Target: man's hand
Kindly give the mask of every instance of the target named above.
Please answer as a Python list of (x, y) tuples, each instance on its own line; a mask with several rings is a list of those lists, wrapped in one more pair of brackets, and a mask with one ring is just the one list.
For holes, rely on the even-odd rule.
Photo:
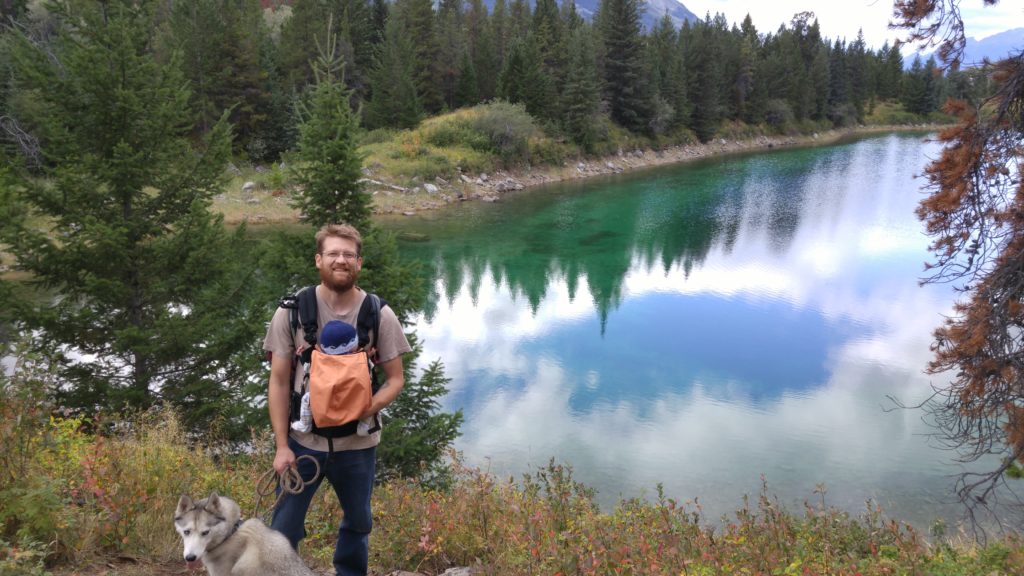
[(293, 468), (296, 466), (296, 458), (293, 451), (287, 447), (281, 447), (277, 449), (273, 465), (275, 471), (279, 476), (285, 473), (290, 467)]

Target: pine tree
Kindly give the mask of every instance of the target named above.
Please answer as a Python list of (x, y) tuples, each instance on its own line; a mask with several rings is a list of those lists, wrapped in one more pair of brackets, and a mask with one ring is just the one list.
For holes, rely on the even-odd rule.
[[(733, 34), (733, 41), (738, 45), (737, 66), (736, 75), (732, 88), (733, 108), (737, 119), (745, 119), (751, 116), (751, 98), (755, 88), (756, 58), (757, 40), (755, 31), (752, 35), (751, 30), (745, 31), (733, 31), (740, 34)], [(750, 23), (750, 29), (754, 28)]]
[(565, 69), (565, 57), (566, 47), (564, 27), (555, 0), (537, 0), (533, 16), (531, 32), (541, 58), (541, 64), (544, 70), (556, 83), (556, 90), (564, 77)]
[(598, 86), (595, 53), (590, 29), (583, 27), (574, 30), (570, 38), (568, 58), (568, 69), (563, 98), (564, 117), (563, 122), (564, 128), (571, 138), (587, 152), (593, 151), (598, 138), (598, 114), (600, 106), (600, 91)]
[(324, 23), (332, 20), (336, 45), (333, 50), (345, 61), (344, 74), (347, 86), (353, 90), (354, 101), (360, 101), (366, 94), (366, 76), (373, 63), (374, 55), (378, 40), (377, 18), (381, 17), (368, 0), (293, 0), (291, 17), (285, 22), (281, 32), (280, 47), (282, 68), (287, 71), (289, 87), (300, 93), (315, 83), (315, 74), (310, 64), (318, 58), (317, 47), (323, 45)]
[(830, 52), (829, 69), (830, 73), (829, 90), (829, 117), (836, 126), (848, 125), (851, 121), (851, 117), (856, 113), (851, 101), (851, 91), (847, 69), (846, 44), (836, 39)]
[(367, 76), (374, 63), (374, 59), (379, 42), (375, 18), (380, 17), (376, 13), (371, 0), (335, 0), (334, 20), (338, 33), (339, 52), (345, 63), (343, 73), (346, 84), (353, 92), (355, 102), (361, 101), (366, 95)]
[(495, 0), (493, 9), (490, 20), (495, 51), (497, 58), (497, 68), (499, 71), (504, 68), (507, 55), (510, 47), (511, 35), (511, 27), (509, 21), (509, 15), (506, 0)]
[(454, 105), (455, 108), (470, 106), (474, 105), (479, 102), (478, 83), (477, 76), (471, 59), (468, 52), (464, 52), (462, 58), (459, 69), (457, 85), (455, 90)]
[[(384, 42), (386, 24), (389, 18), (390, 6), (387, 0), (373, 0), (371, 15), (371, 19), (374, 35), (373, 45), (376, 51)], [(373, 65), (369, 66), (372, 70)]]
[(362, 166), (357, 144), (358, 118), (349, 105), (349, 92), (342, 77), (344, 64), (336, 52), (337, 45), (329, 20), (324, 43), (319, 47), (320, 55), (313, 65), (316, 82), (306, 98), (300, 101), (298, 115), (300, 119), (296, 159), (291, 168), (302, 191), (294, 198), (294, 205), (301, 211), (300, 219), (317, 227), (330, 223), (345, 222), (362, 229), (368, 228), (370, 215), (369, 197), (364, 194), (360, 183)]
[(262, 26), (262, 13), (257, 0), (195, 0), (173, 4), (170, 20), (171, 37), (165, 40), (183, 53), (184, 70), (192, 89), (192, 107), (197, 111), (196, 126), (198, 134), (205, 134), (227, 110), (235, 130), (238, 148), (245, 149), (269, 114), (270, 94), (265, 90), (260, 63), (262, 36), (265, 32)]
[(511, 48), (504, 68), (499, 78), (499, 95), (512, 103), (523, 103), (528, 113), (536, 118), (554, 120), (552, 104), (556, 97), (552, 80), (542, 68), (540, 55), (535, 44), (529, 36), (522, 41), (515, 43)]
[(485, 101), (493, 99), (497, 92), (497, 79), (502, 67), (502, 55), (497, 43), (498, 35), (496, 31), (495, 20), (486, 18), (486, 9), (482, 7), (480, 0), (473, 0), (474, 5), (480, 4), (479, 28), (471, 48), (471, 56), (474, 70), (477, 80), (477, 87), (478, 101)]
[(224, 118), (212, 126), (200, 147), (190, 138), (193, 119), (179, 52), (155, 56), (155, 0), (61, 1), (48, 5), (59, 25), (51, 39), (39, 44), (19, 34), (14, 40), (12, 72), (21, 89), (32, 96), (33, 106), (14, 111), (31, 126), (47, 158), (39, 178), (20, 173), (7, 191), (35, 223), (46, 223), (46, 231), (18, 220), (0, 225), (0, 239), (34, 280), (56, 298), (26, 308), (25, 324), (37, 330), (39, 347), (56, 357), (59, 366), (57, 400), (62, 407), (90, 413), (98, 409), (144, 408), (162, 402), (184, 408), (187, 422), (207, 421), (238, 407), (233, 369), (223, 361), (239, 343), (231, 338), (239, 311), (235, 303), (247, 276), (229, 268), (238, 260), (231, 248), (241, 240), (227, 236), (220, 220), (209, 212), (211, 197), (222, 189), (224, 169), (230, 155), (230, 133)]
[(412, 68), (414, 57), (412, 45), (395, 18), (387, 21), (384, 42), (375, 67), (371, 73), (372, 98), (363, 108), (365, 124), (369, 128), (389, 127), (403, 129), (411, 128), (417, 125), (423, 116), (423, 112), (415, 86)]
[(813, 107), (810, 115), (813, 120), (822, 120), (827, 118), (828, 112), (829, 84), (830, 75), (829, 64), (829, 49), (827, 44), (821, 43), (811, 64), (811, 68), (809, 72), (809, 82), (812, 87), (814, 96)]
[(685, 25), (681, 31), (686, 49), (684, 54), (688, 76), (686, 86), (691, 87), (690, 96), (692, 111), (688, 125), (702, 142), (707, 142), (715, 133), (721, 118), (718, 91), (718, 69), (714, 54), (711, 31), (707, 23), (698, 23), (692, 28)]
[(418, 372), (415, 359), (421, 354), (421, 345), (413, 338), (414, 352), (408, 356), (414, 358), (403, 365), (406, 384), (398, 398), (387, 408), (388, 428), (388, 442), (380, 443), (379, 454), (378, 476), (383, 480), (395, 478), (413, 478), (429, 484), (441, 484), (447, 480), (448, 471), (444, 464), (447, 451), (458, 436), (463, 417), (461, 409), (451, 414), (440, 412), (440, 400), (447, 392), (447, 386), (451, 379), (444, 374), (444, 367), (440, 360), (432, 361), (417, 379), (413, 376)]
[(316, 46), (318, 39), (324, 34), (324, 23), (328, 21), (332, 12), (326, 0), (294, 0), (290, 17), (285, 21), (280, 34), (279, 46), (281, 69), (286, 73), (286, 84), (292, 91), (301, 92), (314, 81), (314, 75), (310, 64), (317, 58)]
[(908, 112), (921, 115), (927, 114), (930, 110), (930, 95), (929, 85), (924, 66), (919, 55), (915, 55), (911, 68), (905, 76), (901, 91), (903, 95), (903, 104)]
[(684, 69), (681, 65), (682, 55), (678, 48), (678, 34), (670, 17), (666, 13), (652, 32), (648, 40), (647, 51), (648, 68), (650, 75), (652, 92), (655, 102), (655, 110), (660, 112), (654, 116), (653, 128), (654, 133), (661, 133), (680, 124), (682, 117), (677, 110), (680, 94), (685, 98), (685, 84), (681, 77)]
[(850, 99), (856, 111), (858, 121), (863, 121), (866, 105), (871, 92), (869, 86), (867, 51), (863, 33), (859, 30), (856, 39), (850, 45), (848, 49), (847, 66), (847, 73), (849, 77)]
[(465, 32), (465, 17), (461, 8), (462, 0), (441, 0), (437, 16), (438, 32), (438, 49), (437, 70), (439, 74), (439, 82), (445, 106), (449, 109), (457, 108), (456, 91), (459, 82), (459, 74), (463, 56), (468, 50)]
[(401, 26), (402, 32), (409, 40), (414, 52), (411, 68), (418, 98), (423, 109), (429, 113), (438, 113), (444, 105), (439, 79), (441, 75), (439, 71), (439, 48), (432, 0), (397, 0), (392, 12), (392, 17), (397, 19), (397, 23)]
[(623, 127), (636, 132), (648, 132), (652, 111), (651, 98), (644, 65), (640, 17), (641, 4), (639, 0), (602, 0), (600, 7), (600, 27), (604, 48), (605, 94), (609, 104), (611, 118)]
[(509, 5), (508, 40), (508, 46), (510, 50), (513, 42), (525, 40), (531, 29), (531, 25), (532, 13), (530, 3), (526, 0), (513, 0)]

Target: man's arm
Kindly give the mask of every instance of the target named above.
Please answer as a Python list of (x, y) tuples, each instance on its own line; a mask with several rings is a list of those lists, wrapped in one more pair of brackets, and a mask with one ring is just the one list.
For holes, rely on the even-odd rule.
[(402, 359), (400, 355), (379, 365), (383, 368), (385, 376), (385, 381), (377, 392), (373, 395), (371, 405), (360, 417), (360, 419), (368, 417), (379, 412), (393, 402), (397, 397), (404, 386), (404, 377)]
[(291, 386), (291, 358), (280, 354), (274, 354), (272, 358), (268, 392), (268, 409), (276, 446), (276, 453), (273, 466), (278, 475), (282, 473), (288, 468), (295, 465), (295, 456), (287, 443), (289, 427), (288, 423)]

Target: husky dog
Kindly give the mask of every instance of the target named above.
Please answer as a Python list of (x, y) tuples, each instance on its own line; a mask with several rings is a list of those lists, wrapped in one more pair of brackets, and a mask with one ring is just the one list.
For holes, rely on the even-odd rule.
[(211, 576), (316, 576), (303, 563), (284, 535), (269, 528), (258, 519), (241, 520), (239, 506), (231, 499), (213, 493), (207, 498), (195, 502), (188, 496), (181, 496), (174, 517), (175, 528), (182, 537), (184, 546), (184, 558), (189, 568), (198, 568), (201, 561)]

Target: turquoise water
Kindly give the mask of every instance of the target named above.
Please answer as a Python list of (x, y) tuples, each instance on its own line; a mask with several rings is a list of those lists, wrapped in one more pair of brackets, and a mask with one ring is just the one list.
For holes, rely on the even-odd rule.
[(925, 527), (938, 518), (954, 519), (961, 512), (951, 493), (952, 455), (929, 446), (921, 411), (892, 410), (887, 395), (915, 405), (943, 380), (924, 374), (932, 334), (954, 299), (949, 286), (918, 286), (929, 243), (913, 212), (922, 195), (916, 177), (939, 149), (918, 135), (889, 135), (832, 146), (731, 157), (525, 192), (495, 204), (469, 203), (433, 215), (383, 221), (388, 229), (426, 234), (428, 241), (402, 243), (403, 254), (426, 262), (433, 292), (428, 308), (411, 323), (424, 343), (424, 360), (441, 358), (452, 381), (443, 406), (464, 411), (466, 419), (457, 447), (469, 462), (506, 477), (541, 469), (552, 458), (573, 466), (577, 479), (595, 488), (604, 507), (624, 497), (653, 497), (660, 482), (668, 496), (687, 502), (697, 498), (710, 521), (739, 508), (744, 494), (758, 494), (763, 476), (771, 493), (790, 506), (821, 499), (814, 491), (825, 485), (827, 503), (860, 513), (870, 498), (891, 515)]

